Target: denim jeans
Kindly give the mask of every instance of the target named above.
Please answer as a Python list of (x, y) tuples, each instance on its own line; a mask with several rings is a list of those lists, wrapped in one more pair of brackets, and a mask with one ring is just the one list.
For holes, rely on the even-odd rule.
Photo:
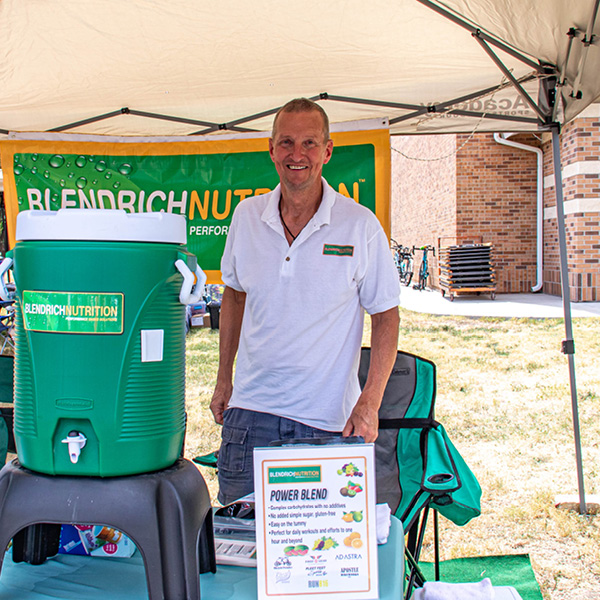
[(338, 432), (333, 432), (316, 429), (293, 420), (269, 414), (238, 408), (233, 408), (225, 411), (223, 418), (222, 439), (217, 465), (219, 485), (218, 501), (224, 504), (228, 504), (254, 491), (253, 462), (253, 451), (255, 447), (266, 447), (273, 441), (286, 439), (323, 437), (342, 434)]

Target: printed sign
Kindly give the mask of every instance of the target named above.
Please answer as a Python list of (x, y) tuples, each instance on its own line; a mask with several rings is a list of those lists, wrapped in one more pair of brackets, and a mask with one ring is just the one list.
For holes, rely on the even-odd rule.
[[(88, 141), (63, 135), (60, 140), (8, 140), (0, 143), (4, 179), (9, 245), (14, 246), (16, 215), (23, 210), (55, 210), (66, 208), (122, 209), (130, 213), (165, 212), (183, 215), (187, 221), (187, 248), (198, 257), (198, 263), (208, 276), (208, 283), (220, 283), (220, 262), (234, 209), (243, 199), (271, 191), (280, 181), (268, 152), (268, 136), (222, 140), (158, 141), (137, 142), (118, 137), (118, 142)], [(390, 226), (389, 195), (390, 161), (389, 132), (386, 128), (373, 130), (333, 132), (334, 150), (332, 158), (322, 173), (336, 190), (369, 208), (377, 215), (388, 235)]]
[(123, 330), (123, 293), (95, 293), (40, 291), (23, 290), (22, 312), (25, 330), (67, 333), (121, 334)]
[(255, 499), (256, 503), (258, 599), (292, 597), (298, 600), (329, 596), (346, 600), (368, 600), (378, 598), (378, 576), (375, 510), (374, 449), (372, 443), (355, 445), (299, 446), (257, 448), (254, 453)]

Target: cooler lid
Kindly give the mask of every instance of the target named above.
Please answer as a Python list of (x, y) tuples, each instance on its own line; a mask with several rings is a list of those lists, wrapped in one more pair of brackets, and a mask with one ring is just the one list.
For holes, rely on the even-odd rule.
[(186, 244), (186, 219), (181, 215), (161, 212), (133, 214), (123, 210), (103, 209), (61, 209), (57, 211), (29, 210), (17, 214), (16, 241), (53, 240), (74, 240), (152, 242)]

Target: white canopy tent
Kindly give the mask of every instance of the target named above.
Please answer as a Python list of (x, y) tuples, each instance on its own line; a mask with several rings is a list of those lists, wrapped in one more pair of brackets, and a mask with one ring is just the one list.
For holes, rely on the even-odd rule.
[(393, 2), (354, 0), (307, 1), (290, 5), (272, 0), (202, 2), (194, 0), (1, 0), (0, 5), (0, 135), (23, 132), (62, 131), (85, 134), (169, 136), (269, 129), (276, 109), (292, 97), (309, 96), (321, 102), (334, 122), (387, 116), (392, 134), (408, 134), (499, 131), (552, 131), (566, 335), (564, 349), (569, 358), (581, 510), (585, 510), (576, 394), (558, 134), (560, 128), (600, 96), (600, 58), (597, 16), (600, 0), (402, 0)]
[(568, 121), (600, 96), (600, 54), (592, 33), (598, 0), (448, 0), (444, 2), (425, 0), (304, 2), (294, 8), (272, 0), (225, 0), (220, 2), (121, 0), (3, 0), (0, 5), (0, 130), (7, 131), (67, 130), (71, 132), (123, 135), (178, 135), (221, 130), (269, 129), (273, 110), (292, 97), (322, 97), (333, 122), (362, 118), (389, 117), (392, 133), (426, 133), (467, 131), (532, 130), (555, 121)]

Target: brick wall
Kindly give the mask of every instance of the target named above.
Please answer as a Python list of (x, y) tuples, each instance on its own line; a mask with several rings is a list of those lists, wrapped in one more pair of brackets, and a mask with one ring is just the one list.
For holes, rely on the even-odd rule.
[[(398, 136), (392, 138), (392, 237), (400, 244), (411, 247), (416, 246), (431, 245), (438, 248), (438, 238), (454, 238), (456, 234), (456, 163), (455, 159), (456, 135), (440, 135), (438, 136)], [(431, 256), (430, 269), (433, 279), (433, 284), (437, 285), (438, 275), (437, 252), (435, 258)], [(417, 251), (415, 261), (415, 275), (420, 264), (421, 253)]]
[[(536, 247), (537, 155), (533, 152), (501, 145), (494, 140), (493, 134), (474, 135), (457, 154), (457, 237), (461, 240), (473, 240), (492, 244), (498, 292), (503, 293), (528, 292), (536, 282)], [(529, 146), (539, 146), (539, 142), (529, 134), (509, 138)], [(469, 138), (464, 135), (458, 135), (459, 146)]]
[[(600, 301), (600, 105), (593, 105), (573, 121), (565, 126), (560, 136), (566, 237), (570, 295), (571, 301)], [(550, 134), (543, 137), (544, 164), (544, 291), (556, 295), (561, 295), (559, 255), (553, 161)]]
[[(498, 144), (490, 133), (475, 135), (401, 136), (392, 139), (392, 236), (403, 245), (444, 245), (477, 241), (490, 242), (494, 247), (498, 292), (528, 292), (536, 282), (537, 157), (535, 153)], [(564, 127), (560, 137), (570, 294), (572, 301), (600, 301), (600, 105), (596, 104), (586, 110), (575, 120)], [(544, 155), (543, 292), (561, 295), (559, 252), (551, 141), (550, 135), (519, 134), (509, 140), (542, 148)], [(437, 287), (437, 258), (432, 263), (434, 276), (432, 286)]]
[[(494, 244), (498, 292), (528, 291), (535, 281), (536, 154), (501, 146), (495, 142), (491, 133), (472, 136), (459, 135), (423, 136), (394, 136), (392, 143), (392, 237), (405, 245), (446, 245), (481, 241)], [(432, 259), (433, 287), (438, 286), (437, 259)], [(518, 140), (525, 144), (535, 142), (535, 138), (519, 136)], [(419, 160), (410, 160), (399, 154), (398, 150), (411, 157)], [(434, 156), (443, 159), (429, 162)]]

